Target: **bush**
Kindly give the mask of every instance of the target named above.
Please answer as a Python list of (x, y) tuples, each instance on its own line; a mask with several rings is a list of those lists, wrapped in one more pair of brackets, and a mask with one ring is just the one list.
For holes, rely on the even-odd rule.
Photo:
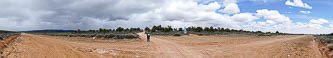
[(172, 36), (181, 36), (181, 34), (175, 34)]
[(257, 35), (259, 36), (272, 36), (272, 34), (264, 33), (262, 34)]
[(127, 33), (121, 32), (117, 33), (119, 32), (107, 33), (91, 33), (93, 32), (85, 33), (63, 33), (56, 32), (52, 33), (31, 33), (33, 34), (44, 35), (57, 36), (61, 36), (76, 37), (95, 37), (99, 38), (114, 39), (130, 39), (139, 38), (139, 35), (138, 35), (134, 33)]
[(329, 50), (332, 51), (333, 50), (333, 46), (328, 46)]
[(19, 35), (19, 33), (0, 33), (0, 40), (3, 40), (11, 36)]

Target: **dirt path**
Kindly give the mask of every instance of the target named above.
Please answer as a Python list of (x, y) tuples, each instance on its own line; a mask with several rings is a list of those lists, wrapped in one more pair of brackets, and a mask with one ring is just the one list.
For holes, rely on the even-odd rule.
[[(16, 40), (19, 40), (8, 50), (6, 51), (9, 51), (7, 55), (8, 58), (34, 58), (38, 57), (43, 58), (97, 58), (95, 57), (91, 57), (91, 55), (81, 52), (75, 49), (69, 45), (68, 44), (67, 42), (64, 42), (60, 40), (43, 37), (39, 37), (34, 35), (27, 34), (23, 34)], [(21, 43), (20, 41), (21, 39)]]
[[(156, 37), (151, 37), (151, 41), (154, 45), (155, 43), (157, 48), (158, 48), (159, 52), (162, 52), (164, 56), (161, 57), (177, 58), (203, 58), (203, 55), (196, 51), (191, 49), (191, 47), (189, 47), (182, 45), (178, 44), (174, 42), (163, 39), (155, 38)], [(146, 34), (145, 36), (144, 32), (140, 32), (142, 33), (137, 33), (142, 37), (140, 38), (144, 38), (145, 40)]]

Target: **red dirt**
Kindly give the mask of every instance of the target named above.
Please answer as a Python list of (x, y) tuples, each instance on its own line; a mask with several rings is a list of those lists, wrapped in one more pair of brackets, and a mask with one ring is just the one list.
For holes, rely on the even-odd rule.
[(0, 42), (0, 50), (2, 50), (7, 47), (4, 46), (6, 46), (13, 42), (14, 40), (15, 42), (15, 39), (20, 35), (14, 35), (16, 36), (11, 36), (7, 38), (4, 40), (0, 40), (1, 44)]

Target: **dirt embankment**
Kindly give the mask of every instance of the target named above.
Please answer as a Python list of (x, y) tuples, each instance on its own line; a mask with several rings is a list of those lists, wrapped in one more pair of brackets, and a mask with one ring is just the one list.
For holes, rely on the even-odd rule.
[[(322, 55), (328, 58), (333, 58), (331, 57), (330, 56), (330, 51), (328, 47), (326, 46), (328, 45), (326, 45), (319, 40), (315, 38), (313, 38), (313, 42), (315, 43), (318, 48), (318, 50), (322, 53), (320, 54), (324, 54)], [(333, 54), (332, 52), (331, 54)]]
[[(8, 46), (10, 44), (15, 41), (16, 38), (20, 36), (21, 35), (14, 35), (16, 36), (11, 36), (3, 40), (0, 40), (1, 44), (0, 42), (0, 50), (2, 50)], [(1, 53), (3, 52), (1, 51), (0, 51)]]

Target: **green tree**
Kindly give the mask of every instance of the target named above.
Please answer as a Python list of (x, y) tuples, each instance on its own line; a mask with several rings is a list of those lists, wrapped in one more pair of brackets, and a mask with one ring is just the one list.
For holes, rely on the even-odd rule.
[(221, 32), (225, 31), (225, 28), (221, 28), (220, 31), (223, 31)]
[(256, 31), (256, 33), (264, 33), (261, 31)]
[(231, 29), (230, 32), (237, 32), (237, 30), (233, 29)]
[(128, 28), (127, 27), (124, 31), (128, 32), (129, 31), (131, 30)]
[(103, 29), (101, 28), (100, 27), (98, 31), (101, 32), (102, 32)]
[(227, 28), (223, 31), (230, 32), (231, 32), (231, 30)]
[(157, 26), (153, 26), (151, 31), (154, 32), (155, 32), (159, 29), (158, 28)]
[(281, 32), (277, 31), (274, 33), (278, 34)]
[(265, 32), (268, 33), (273, 33), (271, 32)]
[(206, 32), (208, 32), (210, 30), (209, 27), (205, 27), (204, 30)]
[(202, 32), (203, 30), (203, 28), (202, 27), (198, 27), (194, 30), (196, 30), (196, 32)]
[(150, 29), (151, 28), (147, 27), (143, 30), (148, 31), (150, 31)]
[(247, 32), (242, 29), (238, 31), (241, 32)]
[(108, 30), (107, 29), (99, 28), (99, 30), (97, 31), (102, 32), (108, 32)]
[(97, 32), (94, 30), (88, 30), (88, 32)]
[(124, 28), (120, 27), (119, 27), (115, 30), (119, 32), (125, 31), (124, 30)]
[(183, 28), (178, 28), (178, 31), (183, 31)]
[(166, 27), (168, 28), (164, 28), (166, 29), (165, 32), (169, 32), (174, 30), (173, 29), (171, 26)]
[(214, 32), (214, 28), (212, 26), (210, 27), (209, 28), (208, 32)]
[(163, 28), (160, 24), (159, 26), (158, 24), (157, 29), (159, 31), (163, 30)]

